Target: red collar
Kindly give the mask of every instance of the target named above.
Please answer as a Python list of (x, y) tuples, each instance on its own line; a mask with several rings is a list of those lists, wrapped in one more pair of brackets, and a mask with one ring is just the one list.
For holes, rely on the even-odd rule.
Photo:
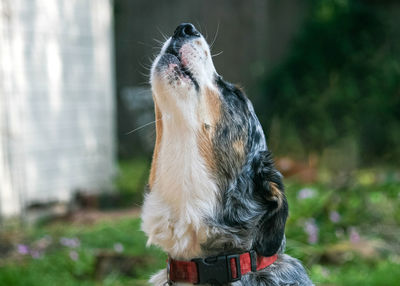
[(183, 282), (195, 284), (223, 284), (240, 280), (242, 276), (251, 271), (254, 272), (266, 268), (277, 260), (278, 255), (276, 254), (272, 256), (266, 257), (256, 255), (255, 250), (241, 254), (231, 255), (225, 255), (213, 257), (194, 259), (190, 261), (180, 261), (172, 259), (168, 259), (168, 274), (169, 284), (176, 282)]

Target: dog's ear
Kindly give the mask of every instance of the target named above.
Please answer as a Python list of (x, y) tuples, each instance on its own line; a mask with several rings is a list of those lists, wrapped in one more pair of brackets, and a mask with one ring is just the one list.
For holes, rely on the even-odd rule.
[(260, 255), (266, 256), (270, 256), (276, 253), (279, 249), (284, 238), (284, 233), (286, 221), (288, 214), (288, 206), (286, 197), (284, 191), (281, 174), (275, 169), (271, 153), (268, 151), (260, 151), (255, 157), (252, 165), (254, 177), (254, 193), (255, 199), (265, 206), (265, 213), (257, 226), (257, 234), (252, 248), (257, 251)]

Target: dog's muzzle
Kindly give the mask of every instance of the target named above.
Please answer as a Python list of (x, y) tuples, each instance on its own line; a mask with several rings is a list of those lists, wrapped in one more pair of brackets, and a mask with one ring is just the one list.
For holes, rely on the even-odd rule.
[(188, 67), (183, 64), (181, 57), (180, 50), (184, 44), (197, 38), (201, 38), (201, 35), (192, 24), (188, 23), (182, 23), (176, 28), (168, 46), (160, 59), (158, 63), (158, 69), (161, 70), (165, 67), (168, 67), (173, 70), (175, 74), (179, 77), (189, 79), (194, 85), (197, 91), (199, 89), (199, 85), (197, 81)]

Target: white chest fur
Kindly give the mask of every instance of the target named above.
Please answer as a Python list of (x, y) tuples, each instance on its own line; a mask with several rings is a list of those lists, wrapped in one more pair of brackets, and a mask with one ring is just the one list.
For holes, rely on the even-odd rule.
[(210, 230), (204, 223), (204, 218), (213, 215), (216, 199), (217, 188), (208, 171), (198, 149), (196, 134), (193, 128), (178, 126), (179, 122), (165, 122), (156, 171), (156, 178), (150, 193), (146, 196), (142, 212), (142, 229), (149, 236), (148, 243), (158, 245), (171, 256), (177, 259), (190, 259), (201, 255), (201, 244), (205, 242)]

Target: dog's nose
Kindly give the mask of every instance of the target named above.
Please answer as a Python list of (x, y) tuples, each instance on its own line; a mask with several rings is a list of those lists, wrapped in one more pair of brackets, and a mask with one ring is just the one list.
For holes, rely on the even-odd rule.
[(200, 34), (196, 29), (193, 24), (189, 23), (182, 23), (176, 28), (173, 37), (176, 38), (180, 38), (199, 37), (200, 35)]

